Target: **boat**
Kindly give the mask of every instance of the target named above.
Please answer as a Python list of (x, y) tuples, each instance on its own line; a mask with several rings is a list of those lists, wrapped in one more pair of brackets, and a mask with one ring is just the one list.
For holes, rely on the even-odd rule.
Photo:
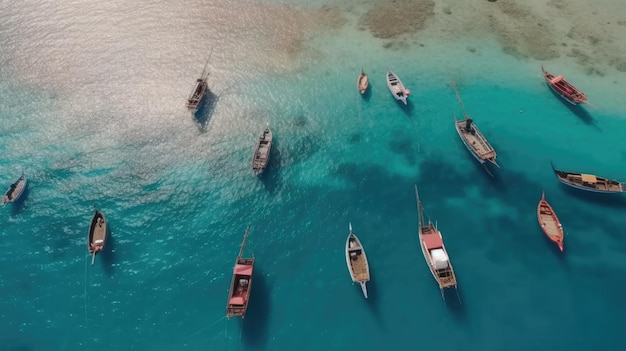
[(407, 105), (407, 99), (410, 94), (410, 90), (406, 89), (403, 84), (399, 78), (395, 73), (390, 70), (388, 70), (386, 75), (387, 79), (387, 85), (395, 99), (404, 103), (404, 105)]
[(209, 56), (201, 74), (197, 79), (193, 89), (189, 97), (188, 97), (186, 105), (188, 109), (193, 111), (193, 113), (197, 111), (202, 101), (206, 94), (207, 88), (208, 86), (207, 81), (209, 74), (207, 67), (212, 51), (211, 49), (211, 53)]
[(444, 245), (441, 233), (437, 228), (430, 220), (425, 224), (422, 204), (420, 200), (417, 185), (415, 185), (415, 189), (419, 220), (419, 225), (418, 233), (421, 249), (426, 262), (434, 278), (437, 282), (443, 297), (443, 290), (452, 287), (457, 288), (457, 282), (454, 270)]
[(556, 214), (550, 205), (545, 199), (545, 193), (542, 193), (542, 197), (538, 204), (537, 211), (537, 216), (539, 224), (546, 237), (556, 244), (562, 253), (564, 250), (564, 233), (563, 228)]
[(103, 213), (97, 210), (95, 210), (90, 224), (88, 238), (88, 250), (92, 255), (92, 259), (91, 264), (94, 265), (95, 256), (104, 249), (106, 243), (107, 235), (107, 224), (106, 219)]
[(352, 280), (354, 283), (359, 283), (364, 296), (368, 299), (368, 294), (366, 284), (370, 279), (370, 275), (368, 261), (363, 247), (357, 236), (353, 233), (351, 223), (349, 225), (349, 234), (346, 240), (345, 253), (347, 266)]
[(624, 182), (622, 182), (601, 177), (591, 174), (578, 173), (578, 172), (563, 171), (555, 169), (554, 165), (552, 162), (551, 164), (553, 171), (560, 182), (564, 184), (578, 189), (600, 193), (623, 193), (626, 189)]
[(358, 77), (357, 82), (357, 88), (361, 94), (365, 93), (369, 86), (368, 76), (364, 73), (363, 69), (362, 69)]
[(273, 137), (271, 130), (267, 126), (263, 132), (258, 139), (257, 144), (254, 151), (252, 161), (252, 167), (255, 177), (261, 175), (267, 166), (269, 161)]
[(7, 190), (3, 196), (1, 205), (4, 207), (9, 203), (13, 202), (19, 199), (22, 195), (25, 189), (27, 184), (27, 180), (23, 172), (22, 172), (21, 176), (13, 183), (9, 186)]
[(232, 279), (227, 302), (226, 313), (227, 317), (240, 317), (244, 318), (247, 310), (251, 290), (255, 257), (247, 258), (242, 257), (245, 247), (249, 231), (249, 227), (247, 227), (245, 232), (243, 241), (238, 255), (235, 262)]
[(582, 103), (589, 104), (587, 100), (586, 94), (564, 79), (562, 75), (555, 76), (547, 72), (542, 65), (541, 67), (544, 78), (549, 86), (554, 91), (563, 98), (563, 99), (572, 104), (575, 105)]
[[(499, 167), (498, 163), (496, 162), (497, 154), (495, 150), (476, 125), (471, 117), (466, 111), (457, 89), (455, 83), (451, 81), (451, 85), (457, 97), (460, 106), (463, 112), (464, 116), (463, 120), (458, 120), (454, 117), (455, 128), (459, 136), (467, 149), (477, 161), (484, 166), (487, 161)], [(485, 168), (489, 174), (491, 174), (487, 168)]]

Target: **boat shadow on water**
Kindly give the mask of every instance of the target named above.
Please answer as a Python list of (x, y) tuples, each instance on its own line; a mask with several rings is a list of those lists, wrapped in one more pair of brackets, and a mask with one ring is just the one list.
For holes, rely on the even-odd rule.
[(107, 229), (107, 234), (106, 245), (104, 249), (100, 254), (101, 264), (103, 268), (104, 273), (109, 277), (111, 277), (113, 273), (114, 269), (115, 261), (115, 240), (111, 233), (111, 229), (109, 226)]
[[(366, 304), (367, 304), (375, 318), (376, 323), (380, 326), (383, 331), (387, 329), (384, 323), (380, 309), (379, 300), (379, 292), (377, 283), (376, 279), (371, 279), (367, 284), (368, 298), (364, 299)], [(359, 284), (354, 284), (358, 294), (362, 295), (361, 289)], [(370, 265), (370, 275), (374, 278), (376, 277), (374, 269)]]
[(7, 204), (7, 206), (11, 206), (11, 215), (17, 215), (24, 207), (24, 203), (30, 192), (30, 189), (28, 184), (27, 184), (23, 191), (22, 195), (16, 200), (13, 202), (9, 204)]
[(596, 205), (613, 208), (626, 208), (626, 198), (623, 194), (599, 193), (577, 189), (564, 184), (560, 183), (560, 186), (570, 195), (578, 199), (582, 200), (586, 202), (590, 202)]
[(266, 345), (268, 333), (268, 318), (270, 311), (270, 289), (265, 276), (257, 265), (254, 270), (252, 288), (250, 296), (249, 306), (244, 319), (239, 319), (239, 323), (241, 330), (242, 339), (246, 345), (259, 349), (263, 349)]
[(551, 89), (550, 90), (561, 103), (565, 106), (584, 123), (588, 125), (593, 126), (596, 130), (600, 131), (600, 128), (596, 124), (596, 122), (592, 115), (588, 112), (584, 106), (580, 104), (574, 105), (566, 101), (559, 95)]
[(362, 94), (360, 94), (362, 99), (368, 102), (371, 98), (372, 94), (372, 89), (374, 88), (370, 85), (366, 91)]
[(210, 121), (216, 106), (220, 97), (208, 89), (197, 111), (193, 115), (194, 119), (202, 131), (206, 131), (207, 126)]
[(281, 159), (281, 154), (279, 148), (281, 143), (274, 138), (272, 142), (272, 147), (270, 151), (270, 156), (268, 164), (266, 168), (261, 175), (257, 176), (263, 185), (265, 189), (272, 193), (279, 187), (280, 181), (280, 173), (279, 171), (282, 160)]
[(463, 302), (462, 293), (460, 289), (448, 288), (443, 291), (443, 296), (445, 305), (454, 317), (459, 320), (462, 321), (466, 319), (466, 310), (465, 305)]

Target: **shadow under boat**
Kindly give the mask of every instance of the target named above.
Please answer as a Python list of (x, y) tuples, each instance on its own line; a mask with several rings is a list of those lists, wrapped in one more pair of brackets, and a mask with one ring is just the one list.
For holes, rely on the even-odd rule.
[(105, 274), (110, 277), (113, 273), (116, 260), (115, 259), (115, 238), (111, 234), (112, 231), (110, 226), (107, 226), (106, 244), (104, 249), (99, 255), (101, 259), (101, 264), (103, 268)]
[(591, 202), (597, 205), (606, 207), (619, 208), (626, 208), (626, 199), (622, 193), (601, 193), (579, 189), (575, 188), (559, 182), (559, 185), (570, 195), (577, 198), (587, 202)]
[(254, 269), (253, 276), (252, 289), (250, 293), (250, 299), (248, 308), (244, 319), (239, 319), (239, 323), (241, 330), (242, 339), (247, 345), (259, 349), (265, 348), (267, 342), (268, 332), (268, 319), (270, 311), (270, 289), (265, 276), (257, 264)]
[(453, 316), (459, 320), (466, 320), (466, 309), (463, 303), (462, 294), (458, 285), (457, 288), (452, 288), (444, 289), (442, 293), (446, 307), (451, 312)]
[(552, 89), (549, 89), (556, 98), (564, 105), (585, 124), (593, 126), (599, 130), (592, 115), (587, 111), (585, 107), (581, 104), (574, 105), (567, 101)]
[(26, 198), (29, 196), (30, 190), (29, 183), (27, 182), (26, 186), (23, 191), (20, 197), (15, 200), (11, 203), (7, 204), (11, 206), (11, 214), (14, 215), (18, 214), (24, 207), (24, 203)]
[(219, 96), (214, 93), (209, 89), (207, 89), (198, 109), (193, 115), (196, 122), (201, 130), (206, 130), (207, 125), (210, 121), (216, 106)]

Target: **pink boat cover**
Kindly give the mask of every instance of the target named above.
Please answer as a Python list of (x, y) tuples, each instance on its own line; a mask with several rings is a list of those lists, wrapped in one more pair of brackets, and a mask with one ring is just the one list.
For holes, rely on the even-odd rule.
[(557, 83), (563, 80), (563, 76), (561, 75), (555, 77), (550, 80), (550, 83), (553, 84)]
[(245, 275), (252, 276), (253, 268), (253, 266), (249, 265), (236, 264), (235, 266), (234, 273), (240, 275)]
[(434, 234), (430, 234), (424, 235), (422, 236), (422, 240), (428, 250), (439, 248), (443, 247), (443, 243), (441, 237), (438, 233), (432, 233)]
[(232, 297), (229, 302), (230, 305), (244, 305), (244, 298), (240, 296), (235, 296), (237, 297)]

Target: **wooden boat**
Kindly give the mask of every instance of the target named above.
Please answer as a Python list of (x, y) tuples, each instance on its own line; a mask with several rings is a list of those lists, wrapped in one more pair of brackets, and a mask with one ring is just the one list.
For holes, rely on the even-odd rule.
[(211, 49), (211, 53), (209, 56), (201, 74), (197, 79), (193, 89), (187, 101), (186, 105), (188, 109), (194, 112), (198, 109), (206, 93), (208, 85), (207, 86), (207, 81), (209, 74), (207, 67), (212, 51)]
[(399, 78), (395, 73), (388, 69), (386, 77), (387, 79), (387, 85), (395, 99), (402, 102), (407, 106), (407, 99), (410, 94), (409, 90), (405, 88), (403, 84)]
[(546, 237), (556, 244), (562, 253), (564, 250), (564, 233), (563, 228), (556, 214), (550, 205), (545, 199), (545, 193), (542, 193), (542, 197), (538, 204), (537, 213), (538, 222)]
[(107, 237), (107, 224), (106, 219), (103, 213), (97, 210), (95, 211), (90, 224), (88, 238), (88, 250), (92, 255), (92, 259), (91, 263), (93, 266), (96, 254), (100, 252), (104, 249)]
[(457, 282), (453, 267), (450, 261), (445, 247), (442, 238), (441, 232), (429, 220), (427, 224), (424, 222), (423, 208), (419, 197), (417, 185), (415, 185), (415, 189), (419, 220), (419, 228), (418, 232), (421, 249), (426, 262), (433, 276), (438, 283), (443, 297), (443, 289), (452, 287), (457, 288)]
[[(484, 165), (487, 161), (499, 167), (496, 161), (497, 153), (493, 147), (484, 136), (473, 121), (473, 120), (466, 111), (455, 84), (451, 81), (451, 85), (457, 97), (465, 118), (461, 120), (457, 120), (454, 116), (455, 127), (456, 131), (467, 149), (478, 162)], [(489, 174), (491, 174), (487, 168), (485, 168)]]
[(622, 182), (605, 178), (590, 174), (586, 174), (575, 172), (556, 170), (553, 164), (551, 163), (552, 168), (558, 180), (562, 183), (575, 188), (588, 191), (602, 193), (621, 193), (625, 191), (625, 184)]
[(353, 282), (359, 283), (365, 298), (368, 298), (366, 284), (370, 279), (369, 267), (365, 251), (358, 238), (352, 231), (351, 222), (349, 225), (349, 234), (346, 241), (345, 252), (347, 266)]
[(226, 309), (227, 317), (240, 317), (244, 318), (247, 310), (248, 306), (252, 283), (253, 273), (255, 258), (244, 258), (242, 257), (245, 247), (249, 231), (249, 226), (245, 232), (243, 241), (238, 255), (236, 259), (233, 272), (233, 276), (229, 292), (227, 305)]
[(23, 172), (22, 172), (21, 176), (13, 183), (9, 186), (2, 198), (2, 205), (3, 207), (10, 203), (15, 201), (19, 199), (22, 195), (25, 189), (27, 184), (27, 180)]
[(252, 163), (252, 168), (256, 176), (261, 175), (265, 169), (269, 161), (270, 157), (273, 136), (271, 131), (267, 126), (260, 136), (258, 140), (253, 154)]
[(368, 77), (364, 72), (363, 69), (362, 69), (358, 77), (357, 82), (357, 88), (361, 94), (364, 94), (368, 88), (369, 84)]
[(574, 105), (581, 103), (588, 103), (586, 94), (564, 79), (562, 75), (555, 76), (545, 71), (544, 66), (541, 67), (544, 78), (551, 89), (559, 95), (565, 100), (570, 103)]

